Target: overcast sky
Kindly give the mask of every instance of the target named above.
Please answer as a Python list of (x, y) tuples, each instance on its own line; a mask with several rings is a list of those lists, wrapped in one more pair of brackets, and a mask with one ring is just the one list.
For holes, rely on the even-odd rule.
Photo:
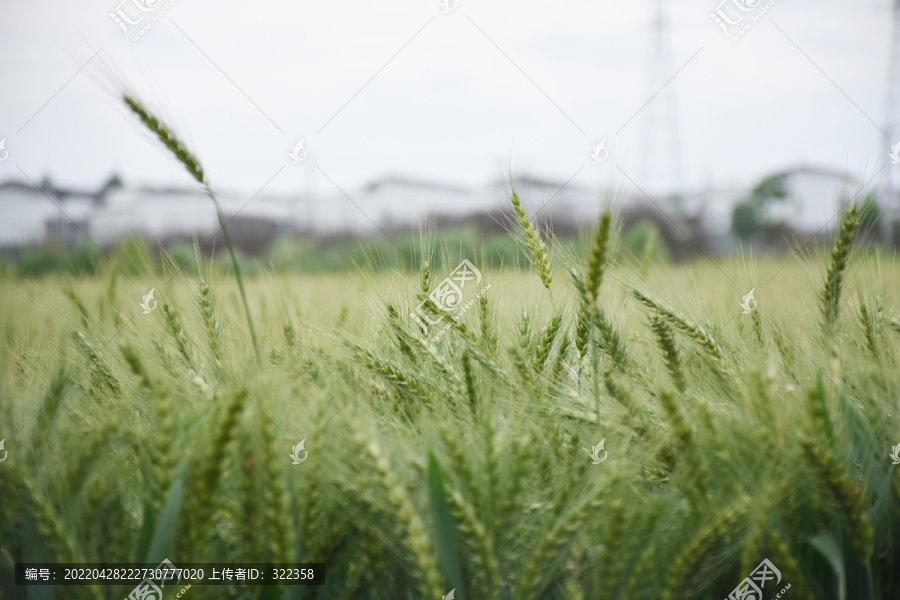
[[(213, 187), (251, 193), (351, 190), (379, 176), (400, 175), (477, 187), (509, 170), (587, 187), (636, 186), (653, 191), (676, 185), (676, 170), (684, 187), (749, 185), (770, 171), (805, 163), (842, 170), (866, 180), (890, 162), (885, 136), (891, 24), (890, 1), (779, 0), (735, 43), (709, 17), (719, 0), (681, 0), (668, 2), (671, 44), (654, 90), (650, 87), (656, 0), (482, 1), (448, 0), (453, 10), (443, 14), (439, 0), (349, 1), (290, 1), (179, 0), (136, 42), (130, 41), (141, 25), (133, 25), (127, 36), (108, 15), (118, 8), (127, 16), (154, 15), (166, 4), (142, 14), (130, 0), (19, 2), (0, 0), (0, 139), (6, 137), (7, 160), (0, 164), (0, 181), (27, 176), (37, 181), (47, 173), (59, 184), (95, 186), (116, 170), (129, 182), (160, 185), (191, 183), (189, 177), (120, 104), (114, 91), (127, 85), (175, 128), (201, 160)], [(591, 147), (604, 138), (609, 155), (598, 165), (590, 158)], [(288, 152), (302, 138), (308, 155), (293, 165)], [(748, 22), (761, 8), (741, 14), (729, 1), (721, 9)], [(675, 124), (664, 111), (675, 108)]]

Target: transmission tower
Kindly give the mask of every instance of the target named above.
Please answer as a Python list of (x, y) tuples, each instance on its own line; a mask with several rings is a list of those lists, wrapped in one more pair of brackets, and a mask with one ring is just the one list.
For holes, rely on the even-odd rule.
[[(893, 23), (889, 69), (887, 119), (884, 141), (884, 152), (900, 141), (900, 0), (894, 0), (892, 9)], [(885, 248), (890, 250), (893, 246), (893, 223), (898, 215), (900, 204), (900, 165), (887, 164), (886, 183), (882, 205), (881, 225), (882, 241)]]
[(682, 176), (681, 151), (678, 122), (677, 99), (674, 80), (666, 86), (667, 81), (674, 75), (673, 53), (668, 12), (668, 0), (655, 0), (655, 12), (652, 24), (653, 48), (649, 63), (647, 84), (648, 98), (659, 92), (646, 108), (648, 114), (645, 120), (641, 152), (641, 179), (651, 190), (671, 194), (676, 203), (669, 207), (675, 213), (681, 213), (679, 199), (682, 193)]

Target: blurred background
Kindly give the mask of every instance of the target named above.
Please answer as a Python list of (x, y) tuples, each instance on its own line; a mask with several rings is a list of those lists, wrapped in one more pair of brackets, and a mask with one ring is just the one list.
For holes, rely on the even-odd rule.
[(645, 0), (586, 2), (429, 0), (373, 2), (143, 0), (28, 3), (0, 0), (0, 261), (3, 269), (34, 277), (51, 272), (91, 272), (106, 255), (121, 263), (163, 248), (189, 261), (195, 235), (206, 254), (223, 247), (213, 206), (180, 165), (121, 102), (122, 92), (134, 94), (176, 131), (202, 163), (211, 187), (222, 201), (233, 239), (248, 263), (280, 270), (342, 270), (363, 259), (360, 241), (392, 254), (415, 246), (424, 227), (466, 252), (485, 249), (485, 261), (514, 261), (515, 245), (507, 243), (508, 190), (513, 184), (537, 221), (560, 240), (575, 239), (609, 201), (621, 208), (625, 249), (643, 260), (686, 260), (745, 252), (776, 254), (829, 236), (842, 207), (852, 200), (864, 204), (864, 243), (895, 249), (900, 242), (900, 0), (867, 0), (849, 6), (836, 0)]

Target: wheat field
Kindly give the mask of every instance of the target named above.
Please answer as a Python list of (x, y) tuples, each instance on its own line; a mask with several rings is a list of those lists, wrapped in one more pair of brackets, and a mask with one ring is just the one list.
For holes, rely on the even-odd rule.
[[(616, 220), (606, 212), (577, 256), (556, 256), (523, 215), (522, 251), (534, 260), (534, 270), (480, 270), (488, 289), (435, 343), (410, 316), (418, 306), (433, 319), (438, 315), (427, 295), (454, 269), (456, 259), (436, 252), (417, 274), (364, 269), (349, 275), (256, 276), (243, 282), (260, 349), (258, 362), (238, 285), (230, 275), (187, 276), (170, 261), (162, 272), (122, 277), (111, 263), (102, 278), (5, 279), (0, 290), (0, 420), (8, 458), (0, 466), (0, 544), (4, 590), (7, 598), (123, 598), (130, 590), (115, 587), (15, 588), (11, 568), (16, 561), (93, 562), (325, 562), (326, 584), (309, 588), (192, 587), (191, 598), (441, 598), (453, 589), (455, 598), (725, 598), (765, 560), (778, 569), (779, 581), (765, 581), (765, 597), (814, 598), (899, 599), (898, 476), (890, 454), (897, 437), (900, 290), (896, 258), (853, 246), (854, 211), (843, 218), (833, 249), (782, 257), (640, 267), (625, 259), (614, 259)], [(145, 315), (139, 303), (151, 287), (159, 306)], [(291, 452), (302, 439), (308, 458), (295, 465)]]
[(191, 587), (190, 598), (526, 599), (804, 599), (900, 599), (898, 373), (900, 290), (897, 259), (871, 247), (853, 247), (860, 221), (856, 205), (842, 214), (831, 248), (798, 248), (792, 255), (663, 265), (621, 253), (616, 215), (607, 210), (573, 253), (532, 223), (522, 199), (511, 189), (515, 239), (533, 269), (487, 268), (484, 256), (463, 257), (426, 235), (416, 272), (380, 269), (378, 256), (350, 275), (241, 275), (225, 219), (197, 158), (136, 99), (124, 101), (206, 190), (217, 211), (234, 269), (223, 274), (198, 254), (195, 271), (166, 256), (161, 269), (123, 270), (110, 259), (98, 277), (22, 279), (5, 272), (0, 290), (0, 461), (0, 587), (7, 598), (118, 599), (130, 594), (124, 586), (16, 587), (12, 565), (21, 562), (323, 563), (324, 585)]

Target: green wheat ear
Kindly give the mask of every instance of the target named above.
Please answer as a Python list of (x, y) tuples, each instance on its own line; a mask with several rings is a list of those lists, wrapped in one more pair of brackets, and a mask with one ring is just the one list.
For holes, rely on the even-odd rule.
[(684, 393), (686, 388), (686, 382), (681, 360), (674, 338), (672, 330), (664, 319), (656, 315), (651, 315), (649, 319), (651, 328), (656, 337), (672, 381), (678, 391)]
[(832, 334), (837, 320), (840, 306), (839, 304), (843, 279), (848, 263), (853, 238), (859, 223), (858, 207), (854, 204), (849, 207), (842, 220), (834, 244), (831, 257), (831, 263), (827, 272), (824, 290), (820, 294), (823, 322), (823, 330), (827, 337)]
[(693, 340), (708, 353), (721, 376), (728, 377), (729, 368), (722, 349), (713, 337), (706, 332), (703, 328), (671, 308), (651, 298), (639, 290), (632, 288), (632, 296), (642, 304), (655, 312), (673, 327), (681, 331)]
[(609, 233), (611, 218), (611, 212), (607, 209), (602, 213), (590, 254), (586, 278), (586, 287), (593, 301), (596, 301), (606, 266), (608, 256), (609, 240)]
[(552, 272), (550, 264), (549, 253), (545, 244), (542, 240), (539, 233), (531, 222), (523, 205), (515, 189), (511, 189), (511, 200), (518, 220), (523, 229), (523, 233), (526, 240), (526, 244), (531, 253), (534, 266), (538, 273), (545, 288), (549, 290), (552, 282)]
[(148, 128), (155, 133), (198, 182), (205, 186), (207, 185), (202, 167), (197, 159), (184, 145), (166, 125), (161, 122), (138, 100), (128, 95), (124, 95), (123, 100), (141, 119)]
[(212, 304), (210, 287), (201, 276), (200, 281), (199, 292), (196, 297), (200, 313), (207, 332), (208, 339), (214, 362), (215, 369), (217, 374), (221, 367), (221, 363), (223, 355), (222, 347), (220, 323), (216, 316), (215, 310)]
[(252, 320), (241, 273), (222, 209), (218, 201), (210, 189), (201, 165), (198, 160), (186, 147), (170, 129), (158, 119), (138, 100), (126, 94), (122, 99), (151, 131), (155, 133), (158, 137), (203, 187), (204, 191), (214, 203), (218, 219), (229, 251), (245, 310), (251, 337), (258, 365), (261, 365), (261, 357), (254, 326)]

